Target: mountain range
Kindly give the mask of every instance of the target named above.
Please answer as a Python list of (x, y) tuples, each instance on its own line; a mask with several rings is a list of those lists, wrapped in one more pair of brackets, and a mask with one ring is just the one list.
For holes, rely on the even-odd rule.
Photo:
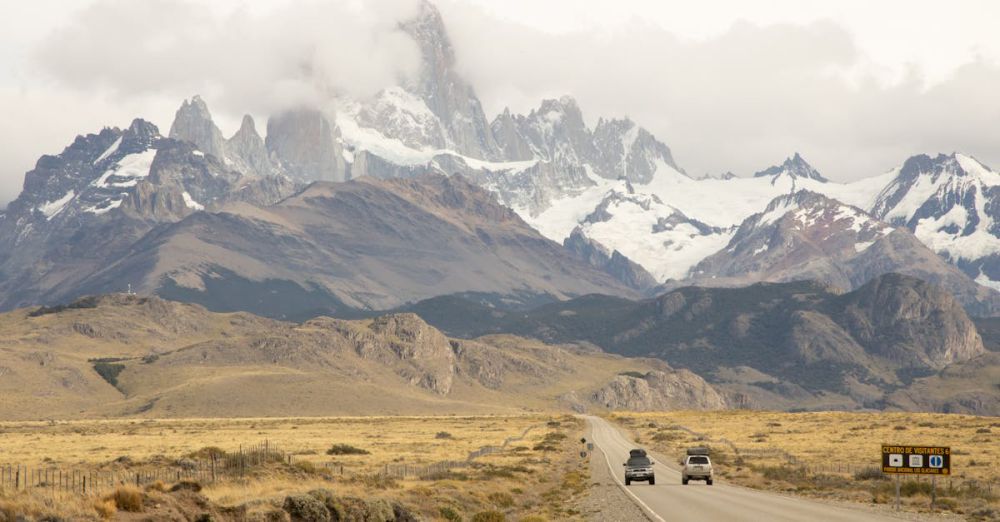
[[(995, 386), (1000, 353), (987, 350), (976, 326), (953, 297), (939, 287), (901, 274), (884, 274), (849, 293), (812, 281), (756, 284), (737, 288), (683, 287), (651, 299), (636, 301), (597, 294), (519, 311), (502, 312), (450, 295), (416, 303), (403, 309), (456, 337), (473, 337), (500, 332), (540, 339), (550, 343), (588, 342), (608, 352), (635, 357), (658, 358), (702, 376), (735, 407), (774, 409), (910, 409), (997, 415), (1000, 402), (1000, 389)], [(995, 350), (995, 332), (991, 331), (989, 345)]]
[(58, 419), (113, 416), (204, 417), (319, 415), (430, 414), (482, 412), (503, 413), (560, 409), (643, 409), (690, 407), (714, 409), (726, 407), (725, 399), (693, 372), (674, 369), (660, 361), (609, 355), (584, 344), (552, 345), (508, 335), (494, 335), (472, 340), (449, 338), (413, 314), (390, 314), (356, 322), (324, 318), (298, 323), (277, 321), (245, 313), (216, 314), (196, 305), (122, 294), (81, 299), (60, 307), (20, 309), (0, 315), (0, 415), (5, 419)]
[[(907, 273), (942, 285), (976, 315), (989, 316), (999, 311), (1000, 225), (994, 225), (999, 174), (966, 155), (914, 156), (889, 173), (845, 184), (828, 181), (799, 154), (749, 177), (692, 178), (677, 164), (669, 147), (630, 119), (600, 119), (590, 128), (577, 102), (569, 97), (546, 100), (525, 116), (505, 110), (490, 123), (471, 85), (457, 72), (455, 52), (439, 12), (423, 1), (416, 17), (399, 25), (418, 45), (423, 58), (417, 75), (366, 100), (337, 97), (330, 108), (295, 107), (270, 117), (264, 139), (249, 115), (228, 139), (214, 123), (206, 101), (197, 96), (181, 104), (166, 138), (150, 123), (136, 119), (127, 130), (110, 128), (78, 138), (58, 156), (43, 156), (25, 179), (23, 192), (0, 216), (0, 308), (60, 302), (86, 294), (128, 289), (197, 301), (220, 310), (240, 308), (279, 317), (390, 308), (436, 295), (467, 291), (513, 305), (596, 292), (627, 296), (650, 295), (688, 283), (713, 286), (813, 279), (851, 291), (883, 272)], [(435, 191), (463, 192), (445, 219), (459, 227), (431, 238), (420, 236), (444, 207), (427, 195)], [(399, 205), (426, 213), (427, 221), (377, 210)], [(374, 230), (384, 248), (360, 244)], [(339, 230), (319, 231), (325, 219), (335, 219)], [(280, 302), (284, 313), (252, 303)], [(357, 180), (344, 187), (306, 185)], [(393, 199), (396, 190), (417, 198)], [(414, 247), (389, 246), (397, 238)], [(277, 290), (284, 299), (266, 298)]]

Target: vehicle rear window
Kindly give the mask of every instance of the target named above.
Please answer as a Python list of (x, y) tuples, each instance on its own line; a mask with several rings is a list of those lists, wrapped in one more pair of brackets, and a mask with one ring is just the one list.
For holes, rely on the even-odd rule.
[(633, 457), (628, 459), (627, 465), (630, 467), (645, 467), (650, 466), (650, 459), (643, 457)]
[(709, 459), (707, 457), (703, 456), (693, 456), (689, 458), (689, 464), (707, 464), (709, 463)]

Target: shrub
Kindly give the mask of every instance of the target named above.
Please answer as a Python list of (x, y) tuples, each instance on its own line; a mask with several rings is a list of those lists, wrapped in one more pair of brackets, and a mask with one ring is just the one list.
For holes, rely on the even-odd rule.
[(108, 383), (117, 388), (118, 384), (117, 378), (120, 373), (125, 369), (125, 365), (117, 363), (103, 362), (93, 362), (93, 366), (96, 372)]
[(439, 508), (439, 515), (444, 519), (450, 522), (462, 522), (462, 518), (460, 514), (456, 512), (453, 508), (446, 506)]
[(130, 486), (124, 486), (118, 488), (105, 499), (113, 501), (117, 509), (129, 512), (142, 512), (143, 508), (143, 492), (137, 488)]
[(856, 472), (854, 476), (855, 480), (883, 480), (886, 478), (879, 467), (869, 467), (868, 468), (864, 468)]
[(370, 475), (356, 475), (350, 479), (351, 481), (367, 488), (382, 489), (397, 489), (401, 487), (394, 478), (383, 475), (374, 474)]
[(935, 502), (935, 506), (939, 508), (948, 510), (955, 511), (959, 508), (959, 504), (957, 500), (950, 498), (938, 498)]
[(312, 496), (308, 495), (286, 496), (283, 505), (283, 509), (290, 515), (292, 522), (328, 522), (331, 520), (330, 513), (324, 503)]
[(188, 480), (182, 480), (173, 486), (169, 491), (174, 492), (185, 490), (191, 491), (196, 493), (201, 491), (202, 487), (199, 482)]
[(930, 495), (932, 487), (929, 482), (910, 481), (906, 481), (901, 484), (900, 493), (902, 496), (911, 497), (919, 494)]
[(901, 425), (898, 425), (893, 428), (896, 431), (903, 431), (909, 429), (905, 426)]
[(470, 521), (475, 522), (506, 522), (506, 518), (504, 514), (500, 512), (496, 511), (484, 511), (475, 514)]
[(529, 515), (531, 516), (524, 517), (520, 519), (520, 522), (549, 522), (546, 518), (536, 515)]
[(323, 470), (310, 461), (301, 460), (303, 461), (296, 461), (293, 465), (296, 469), (305, 473), (312, 474), (318, 473)]
[(105, 520), (111, 520), (117, 512), (117, 508), (116, 504), (113, 500), (107, 499), (109, 500), (96, 500), (93, 506), (99, 517)]
[(161, 481), (158, 480), (146, 486), (146, 491), (154, 491), (163, 492), (167, 491), (166, 485)]
[(189, 454), (188, 457), (194, 459), (210, 459), (214, 458), (219, 459), (225, 457), (226, 452), (220, 448), (213, 446), (207, 446)]
[(397, 520), (396, 515), (396, 509), (386, 501), (381, 499), (370, 501), (355, 497), (344, 497), (336, 500), (335, 507), (331, 512), (333, 520), (352, 521), (380, 522)]
[(392, 512), (394, 516), (394, 522), (418, 522), (419, 518), (414, 513), (404, 506), (398, 503), (394, 503), (392, 506)]
[(327, 455), (367, 455), (371, 453), (369, 451), (346, 444), (333, 444), (326, 452)]
[(977, 435), (978, 434), (987, 434), (991, 433), (991, 429), (989, 428), (980, 428), (976, 430)]
[(445, 431), (440, 431), (442, 432), (437, 432), (435, 436), (436, 439), (452, 439), (453, 437), (450, 433)]
[(496, 492), (488, 495), (488, 500), (495, 506), (499, 508), (506, 509), (511, 507), (514, 505), (514, 501), (513, 497), (509, 494), (504, 492)]

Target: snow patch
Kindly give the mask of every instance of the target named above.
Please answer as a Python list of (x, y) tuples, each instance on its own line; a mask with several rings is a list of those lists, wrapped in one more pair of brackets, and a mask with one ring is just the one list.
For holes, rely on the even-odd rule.
[(96, 164), (102, 161), (107, 158), (118, 150), (122, 142), (123, 137), (119, 136), (116, 141), (97, 158), (92, 164)]
[(195, 201), (187, 191), (182, 192), (182, 196), (186, 206), (189, 208), (200, 211), (204, 210), (204, 206)]
[(84, 212), (91, 213), (97, 215), (102, 215), (121, 206), (122, 203), (126, 194), (121, 194), (122, 199), (119, 199), (105, 202), (94, 206), (88, 207), (83, 209)]
[(876, 241), (869, 241), (865, 242), (858, 242), (854, 244), (855, 252), (859, 253), (863, 252), (873, 245)]
[(980, 273), (975, 279), (975, 282), (983, 286), (990, 288), (994, 290), (1000, 291), (1000, 281), (994, 281), (992, 280), (984, 274)]
[(192, 153), (192, 155), (200, 157), (204, 157), (205, 155), (202, 151), (198, 150), (193, 150)]
[[(157, 151), (156, 149), (148, 149), (142, 152), (127, 155), (110, 168), (98, 179), (93, 182), (92, 185), (102, 188), (135, 186), (137, 179), (148, 177), (152, 163), (155, 158)], [(107, 182), (112, 176), (119, 178), (130, 178), (125, 181), (112, 183)]]
[(45, 215), (46, 220), (50, 220), (62, 212), (71, 200), (76, 196), (75, 191), (71, 190), (63, 196), (53, 201), (44, 203), (37, 208), (40, 211)]

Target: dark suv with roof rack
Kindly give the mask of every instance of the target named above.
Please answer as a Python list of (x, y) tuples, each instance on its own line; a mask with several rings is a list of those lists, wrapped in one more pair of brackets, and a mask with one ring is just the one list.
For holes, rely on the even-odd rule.
[(653, 469), (654, 462), (647, 456), (645, 450), (639, 449), (634, 449), (630, 451), (630, 456), (627, 462), (622, 465), (625, 467), (625, 486), (631, 485), (631, 481), (644, 481), (651, 485), (655, 485), (655, 475)]

